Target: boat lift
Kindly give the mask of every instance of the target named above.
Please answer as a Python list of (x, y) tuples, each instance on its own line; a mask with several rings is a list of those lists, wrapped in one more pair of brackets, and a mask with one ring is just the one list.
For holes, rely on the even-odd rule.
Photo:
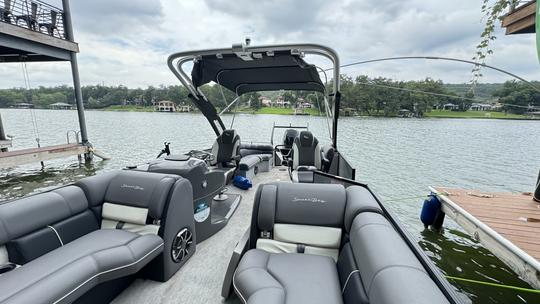
[[(4, 18), (0, 19), (0, 62), (12, 63), (17, 62), (23, 63), (23, 70), (26, 62), (61, 61), (70, 61), (72, 74), (79, 125), (80, 130), (75, 132), (77, 139), (73, 142), (69, 143), (69, 131), (67, 143), (59, 145), (40, 147), (38, 138), (38, 147), (13, 151), (7, 151), (12, 145), (12, 140), (6, 135), (0, 118), (0, 169), (36, 162), (42, 162), (48, 160), (78, 155), (80, 160), (91, 161), (95, 155), (103, 159), (109, 159), (109, 157), (95, 150), (88, 139), (82, 94), (80, 83), (77, 59), (79, 48), (74, 38), (69, 0), (62, 0), (62, 9), (53, 6), (41, 1), (34, 1), (30, 2), (20, 0), (18, 1), (5, 1), (2, 9)], [(9, 16), (28, 16), (22, 21), (16, 18), (9, 18)]]

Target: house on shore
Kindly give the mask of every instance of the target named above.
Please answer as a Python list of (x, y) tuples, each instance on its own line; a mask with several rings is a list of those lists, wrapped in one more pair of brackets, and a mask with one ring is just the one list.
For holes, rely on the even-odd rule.
[(260, 96), (262, 97), (259, 97), (259, 100), (262, 106), (267, 107), (272, 107), (273, 105), (272, 100), (268, 97), (264, 96)]
[(443, 105), (443, 110), (455, 110), (459, 109), (459, 106), (455, 104), (451, 103), (448, 103)]
[(494, 107), (490, 104), (476, 103), (472, 103), (469, 109), (469, 110), (474, 111), (491, 111), (493, 108)]
[(55, 110), (71, 110), (75, 107), (73, 105), (66, 103), (58, 102), (49, 105), (49, 108)]
[(285, 101), (283, 97), (281, 96), (279, 96), (274, 104), (275, 107), (282, 108), (290, 108), (291, 106), (291, 102), (289, 101)]
[(189, 105), (180, 105), (176, 107), (177, 112), (191, 112), (192, 110), (191, 106)]
[(12, 105), (11, 108), (22, 109), (29, 109), (34, 108), (34, 105), (30, 103), (16, 103)]
[(172, 101), (162, 100), (164, 101), (161, 101), (154, 103), (154, 110), (160, 112), (176, 112), (176, 104)]

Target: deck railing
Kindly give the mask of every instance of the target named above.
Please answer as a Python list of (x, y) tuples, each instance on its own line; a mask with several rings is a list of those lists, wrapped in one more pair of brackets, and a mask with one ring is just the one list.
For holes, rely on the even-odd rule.
[(514, 0), (511, 4), (510, 6), (509, 13), (511, 13), (520, 8), (527, 5), (532, 4), (530, 3), (537, 1), (535, 0)]
[(62, 39), (66, 39), (64, 29), (63, 11), (56, 7), (38, 0), (31, 1), (23, 0), (0, 0), (0, 22), (8, 23), (14, 25), (54, 37)]

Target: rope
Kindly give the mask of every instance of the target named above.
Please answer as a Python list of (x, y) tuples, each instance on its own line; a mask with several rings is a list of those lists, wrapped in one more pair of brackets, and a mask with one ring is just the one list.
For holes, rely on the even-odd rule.
[(240, 101), (237, 101), (235, 107), (235, 111), (234, 109), (233, 116), (231, 121), (231, 125), (230, 129), (232, 129), (234, 124), (236, 114), (238, 109), (238, 105)]
[(447, 279), (455, 281), (459, 281), (477, 284), (486, 286), (502, 288), (525, 292), (540, 294), (540, 290), (534, 289), (515, 286), (482, 281), (475, 280), (452, 276), (445, 276)]
[[(464, 278), (460, 277), (444, 275), (449, 280), (464, 282), (476, 284), (493, 287), (509, 289), (517, 291), (532, 293), (540, 294), (540, 290), (534, 289), (515, 286), (509, 285), (490, 282)], [(417, 196), (401, 198), (386, 200), (383, 202), (403, 201), (405, 200), (423, 198), (431, 196), (429, 195), (424, 195), (420, 196)]]
[[(223, 100), (225, 104), (227, 104), (227, 100), (224, 93), (222, 85), (221, 86), (219, 79), (219, 75), (217, 78), (217, 83), (220, 90), (221, 95)], [(236, 112), (237, 112), (239, 100), (236, 101), (235, 109), (233, 113), (233, 117), (232, 117), (230, 129), (232, 129), (234, 124)], [(237, 96), (238, 98), (238, 93)], [(233, 101), (234, 103), (234, 100)]]
[[(428, 95), (451, 98), (454, 99), (458, 99), (467, 100), (475, 102), (480, 103), (486, 102), (486, 100), (471, 98), (440, 93), (431, 92), (413, 89), (403, 88), (392, 86), (378, 84), (374, 83), (362, 82), (358, 84), (372, 86), (391, 89), (409, 92), (420, 93)], [(524, 106), (504, 103), (500, 103), (501, 105), (521, 108), (532, 109), (540, 109), (534, 106)]]
[(417, 196), (401, 198), (392, 199), (388, 200), (384, 199), (384, 202), (390, 202), (403, 201), (413, 199), (426, 198), (432, 195), (423, 195), (421, 196)]
[[(38, 148), (40, 147), (40, 140), (39, 131), (36, 114), (35, 113), (35, 108), (32, 107), (30, 110), (33, 131)], [(23, 77), (26, 89), (30, 91), (30, 82), (28, 73), (26, 63), (24, 60), (21, 64), (23, 73)]]

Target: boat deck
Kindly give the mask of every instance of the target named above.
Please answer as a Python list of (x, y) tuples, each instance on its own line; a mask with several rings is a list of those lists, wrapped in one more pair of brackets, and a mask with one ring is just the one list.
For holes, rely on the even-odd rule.
[(530, 194), (512, 193), (493, 193), (442, 187), (431, 188), (440, 196), (443, 212), (452, 218), (466, 230), (476, 239), (508, 265), (533, 286), (540, 289), (540, 229), (540, 203), (535, 202)]
[[(222, 284), (231, 255), (237, 243), (248, 228), (250, 224), (254, 195), (259, 184), (276, 181), (290, 181), (286, 167), (275, 167), (269, 172), (260, 172), (253, 180), (253, 188), (246, 190), (241, 190), (233, 186), (228, 186), (228, 193), (238, 193), (242, 195), (242, 199), (235, 213), (231, 218), (227, 226), (210, 238), (197, 245), (195, 255), (168, 281), (164, 283), (147, 280), (138, 279), (114, 300), (114, 304), (129, 303), (191, 303), (195, 304), (204, 303), (223, 303), (221, 292)], [(232, 297), (225, 303), (241, 303), (236, 297)]]

